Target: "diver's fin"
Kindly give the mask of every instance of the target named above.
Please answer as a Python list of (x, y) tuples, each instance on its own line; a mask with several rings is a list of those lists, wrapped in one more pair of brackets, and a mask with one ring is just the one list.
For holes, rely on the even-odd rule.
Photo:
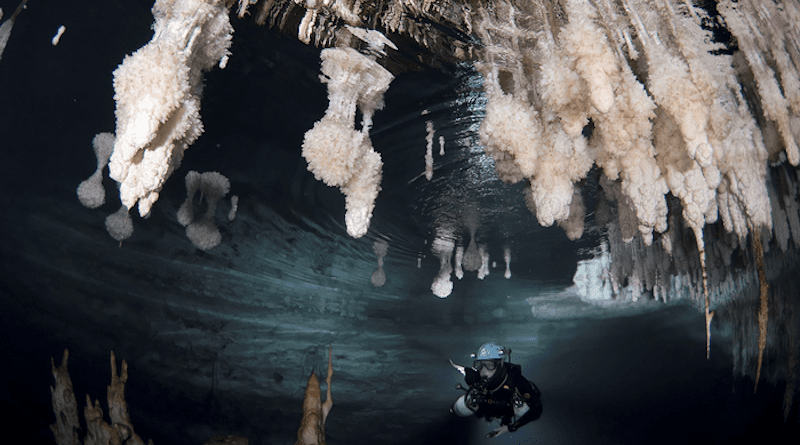
[(448, 359), (451, 365), (455, 368), (464, 376), (466, 376), (465, 367), (460, 365), (455, 364), (452, 360), (453, 359)]

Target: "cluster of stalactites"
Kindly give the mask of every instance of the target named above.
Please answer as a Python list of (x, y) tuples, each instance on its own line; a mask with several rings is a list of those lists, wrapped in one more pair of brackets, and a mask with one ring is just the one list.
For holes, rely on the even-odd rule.
[[(730, 56), (722, 53), (703, 24), (710, 16), (687, 1), (659, 0), (565, 0), (560, 2), (519, 4), (494, 2), (494, 7), (476, 11), (474, 29), (484, 44), (478, 67), (484, 77), (488, 103), (480, 137), (495, 160), (498, 176), (507, 182), (529, 181), (527, 200), (542, 226), (584, 217), (577, 185), (594, 163), (608, 179), (618, 184), (614, 191), (622, 226), (633, 222), (646, 245), (668, 228), (667, 192), (680, 199), (683, 220), (692, 228), (701, 250), (703, 226), (721, 219), (726, 230), (742, 238), (754, 227), (773, 227), (767, 183), (767, 162), (787, 159), (793, 165), (798, 165), (797, 141), (800, 137), (800, 86), (798, 72), (797, 30), (789, 26), (800, 17), (796, 2), (721, 1), (718, 8), (726, 26), (736, 38), (740, 49)], [(590, 121), (593, 127), (589, 138), (582, 133)], [(631, 241), (637, 232), (626, 231), (624, 241)]]
[[(446, 298), (452, 293), (454, 284), (450, 276), (454, 274), (459, 280), (464, 279), (464, 271), (475, 272), (478, 279), (483, 280), (490, 272), (490, 258), (488, 245), (484, 242), (477, 242), (478, 217), (475, 209), (469, 209), (463, 222), (469, 231), (469, 241), (456, 235), (452, 224), (446, 223), (437, 225), (435, 237), (431, 246), (431, 251), (440, 261), (440, 268), (432, 284), (431, 289), (434, 294), (441, 298)], [(504, 278), (511, 279), (511, 249), (507, 244), (503, 249), (503, 259), (505, 263)], [(496, 262), (492, 262), (492, 269), (497, 267)]]
[[(746, 240), (726, 231), (721, 223), (707, 226), (705, 232), (708, 240), (705, 244), (708, 298), (699, 284), (701, 280), (700, 256), (691, 229), (678, 212), (669, 212), (669, 230), (663, 234), (662, 242), (646, 246), (638, 237), (627, 243), (623, 242), (623, 232), (636, 229), (622, 227), (615, 214), (615, 204), (607, 189), (609, 181), (601, 182), (604, 191), (600, 196), (596, 216), (599, 222), (607, 225), (608, 239), (593, 259), (580, 262), (574, 279), (577, 292), (586, 300), (635, 300), (650, 297), (660, 300), (687, 299), (699, 308), (707, 304), (717, 309), (724, 308), (718, 316), (732, 325), (734, 336), (733, 352), (735, 373), (747, 374), (757, 382), (766, 375), (769, 381), (783, 380), (787, 383), (784, 404), (784, 415), (788, 416), (797, 394), (797, 334), (800, 324), (796, 315), (797, 298), (795, 270), (800, 259), (800, 205), (797, 200), (800, 187), (796, 169), (787, 164), (772, 167), (768, 181), (768, 190), (772, 201), (774, 230), (752, 231)], [(670, 207), (680, 207), (677, 198), (671, 198)]]
[[(667, 193), (680, 199), (683, 220), (691, 227), (702, 252), (704, 225), (721, 219), (726, 230), (743, 239), (753, 227), (772, 227), (770, 201), (765, 184), (767, 160), (800, 163), (797, 142), (800, 132), (800, 82), (798, 75), (798, 31), (790, 25), (800, 19), (800, 9), (794, 2), (721, 1), (717, 8), (724, 26), (735, 36), (739, 49), (729, 56), (714, 42), (706, 25), (714, 18), (688, 0), (566, 0), (526, 2), (497, 1), (469, 2), (416, 0), (376, 2), (348, 0), (239, 0), (238, 14), (254, 13), (257, 21), (281, 28), (296, 25), (299, 40), (321, 46), (332, 45), (337, 29), (376, 29), (408, 36), (431, 50), (445, 45), (456, 59), (477, 59), (488, 101), (480, 139), (496, 162), (497, 176), (508, 182), (527, 181), (526, 202), (544, 227), (558, 222), (572, 239), (582, 237), (585, 212), (580, 185), (591, 167), (597, 164), (606, 178), (617, 183), (618, 212), (637, 227), (637, 232), (626, 231), (624, 241), (629, 242), (639, 233), (647, 246), (668, 228)], [(465, 33), (460, 38), (443, 41), (442, 28)], [(482, 42), (478, 49), (471, 46), (474, 37)]]
[[(689, 299), (699, 306), (704, 305), (700, 259), (692, 228), (681, 216), (679, 198), (670, 198), (669, 206), (671, 210), (668, 219), (669, 229), (662, 234), (660, 242), (647, 246), (639, 236), (625, 242), (637, 229), (630, 213), (626, 216), (618, 201), (618, 184), (606, 179), (600, 182), (601, 189), (595, 211), (595, 220), (599, 224), (607, 227), (607, 243), (594, 259), (583, 262), (581, 267), (590, 269), (592, 277), (580, 279), (596, 283), (584, 293), (591, 299), (615, 299), (635, 301), (646, 295), (665, 302), (671, 299)], [(754, 233), (760, 240), (766, 254), (771, 254), (767, 270), (776, 273), (787, 266), (792, 266), (800, 241), (800, 182), (794, 167), (784, 164), (772, 168), (766, 182), (772, 206), (773, 231), (764, 228)], [(745, 289), (753, 289), (759, 285), (753, 258), (743, 261), (750, 268), (743, 272), (741, 262), (736, 262), (737, 257), (752, 257), (751, 249), (753, 233), (743, 239), (733, 232), (727, 232), (723, 224), (713, 224), (704, 228), (708, 241), (704, 244), (710, 303), (713, 308), (731, 304), (731, 297)]]
[[(478, 68), (485, 78), (486, 116), (480, 128), (481, 140), (495, 160), (498, 176), (506, 182), (529, 181), (526, 202), (544, 227), (558, 221), (572, 238), (581, 235), (574, 222), (584, 218), (577, 184), (594, 164), (600, 168), (606, 196), (616, 203), (618, 221), (608, 228), (612, 242), (618, 225), (623, 245), (632, 242), (638, 233), (645, 247), (651, 245), (657, 233), (669, 265), (678, 261), (672, 255), (676, 225), (667, 205), (668, 193), (680, 201), (681, 223), (691, 228), (699, 264), (689, 286), (701, 288), (706, 323), (707, 355), (710, 351), (710, 326), (714, 314), (709, 285), (709, 253), (704, 240), (704, 227), (721, 219), (726, 232), (736, 236), (740, 245), (749, 233), (759, 241), (762, 230), (786, 239), (785, 230), (773, 224), (781, 209), (775, 209), (767, 185), (767, 163), (788, 160), (793, 167), (800, 163), (797, 142), (800, 138), (798, 31), (791, 26), (800, 15), (797, 3), (781, 4), (758, 0), (733, 2), (724, 0), (717, 5), (722, 22), (736, 38), (738, 48), (727, 56), (703, 23), (712, 17), (686, 0), (564, 0), (557, 5), (494, 3), (500, 7), (479, 10), (479, 33), (484, 44)], [(636, 267), (624, 275), (635, 289), (645, 279), (675, 277), (675, 273), (643, 274)]]
[[(469, 36), (472, 32), (472, 9), (468, 3), (455, 0), (394, 0), (382, 1), (356, 0), (239, 0), (235, 11), (240, 18), (251, 13), (258, 24), (270, 26), (295, 35), (302, 42), (320, 47), (328, 47), (337, 42), (339, 30), (346, 27), (373, 29), (395, 34), (401, 34), (411, 38), (419, 45), (448, 60), (465, 60), (471, 58), (473, 53)], [(238, 0), (227, 0), (234, 4)], [(448, 33), (442, 30), (455, 30)]]
[[(483, 280), (489, 273), (489, 258), (488, 247), (484, 244), (477, 246), (472, 238), (466, 251), (462, 244), (456, 245), (456, 241), (448, 231), (443, 234), (441, 230), (437, 230), (437, 236), (432, 243), (432, 252), (440, 261), (440, 269), (435, 278), (431, 288), (434, 294), (441, 298), (445, 298), (451, 294), (454, 285), (451, 279), (453, 272), (460, 281), (464, 276), (464, 270), (476, 273), (477, 278)], [(506, 270), (504, 276), (510, 279), (510, 251), (506, 251)]]
[(334, 31), (340, 21), (352, 26), (362, 26), (362, 21), (358, 14), (362, 3), (352, 0), (262, 0), (238, 0), (238, 6), (235, 10), (240, 19), (248, 14), (253, 14), (258, 24), (284, 29), (291, 23), (296, 25), (296, 21), (292, 19), (294, 15), (302, 16), (297, 31), (298, 39), (307, 44), (312, 42), (318, 46), (326, 46), (334, 37)]

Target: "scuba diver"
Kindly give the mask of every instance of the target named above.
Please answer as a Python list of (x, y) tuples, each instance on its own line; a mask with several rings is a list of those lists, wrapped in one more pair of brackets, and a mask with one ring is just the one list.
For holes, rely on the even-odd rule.
[(451, 410), (460, 416), (465, 417), (473, 414), (490, 422), (495, 419), (500, 419), (500, 427), (493, 430), (485, 437), (490, 438), (509, 432), (514, 432), (523, 425), (539, 418), (542, 412), (541, 393), (535, 385), (522, 376), (521, 366), (510, 362), (510, 350), (490, 341), (481, 346), (477, 354), (470, 354), (474, 360), (473, 367), (468, 368), (449, 362), (464, 375), (468, 389), (459, 384), (456, 388), (466, 390), (466, 393), (457, 399)]

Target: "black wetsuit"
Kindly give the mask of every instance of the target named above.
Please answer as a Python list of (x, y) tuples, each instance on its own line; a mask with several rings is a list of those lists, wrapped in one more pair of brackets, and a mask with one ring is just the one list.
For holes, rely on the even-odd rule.
[[(488, 422), (496, 418), (501, 419), (501, 425), (508, 425), (511, 432), (524, 425), (539, 418), (542, 412), (541, 393), (536, 385), (526, 379), (522, 374), (520, 364), (503, 363), (502, 374), (493, 376), (488, 382), (482, 382), (479, 373), (471, 368), (466, 368), (465, 380), (472, 390), (483, 393), (475, 415), (480, 418), (485, 418)], [(514, 406), (515, 400), (520, 403), (526, 403), (530, 409), (518, 419), (514, 419)], [(482, 384), (486, 387), (486, 391), (479, 390)]]

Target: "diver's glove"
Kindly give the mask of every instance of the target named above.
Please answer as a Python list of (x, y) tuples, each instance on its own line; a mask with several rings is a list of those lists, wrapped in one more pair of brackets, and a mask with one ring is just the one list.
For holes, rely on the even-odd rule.
[(464, 369), (464, 375), (466, 384), (471, 387), (477, 383), (481, 381), (480, 373), (473, 368), (469, 367)]
[(504, 425), (500, 427), (495, 429), (489, 433), (487, 434), (486, 438), (492, 438), (502, 434), (510, 432), (509, 431), (509, 427), (506, 425)]
[(478, 388), (473, 387), (466, 393), (465, 398), (465, 402), (467, 406), (473, 409), (477, 409), (481, 403), (486, 402), (487, 398), (485, 394)]

